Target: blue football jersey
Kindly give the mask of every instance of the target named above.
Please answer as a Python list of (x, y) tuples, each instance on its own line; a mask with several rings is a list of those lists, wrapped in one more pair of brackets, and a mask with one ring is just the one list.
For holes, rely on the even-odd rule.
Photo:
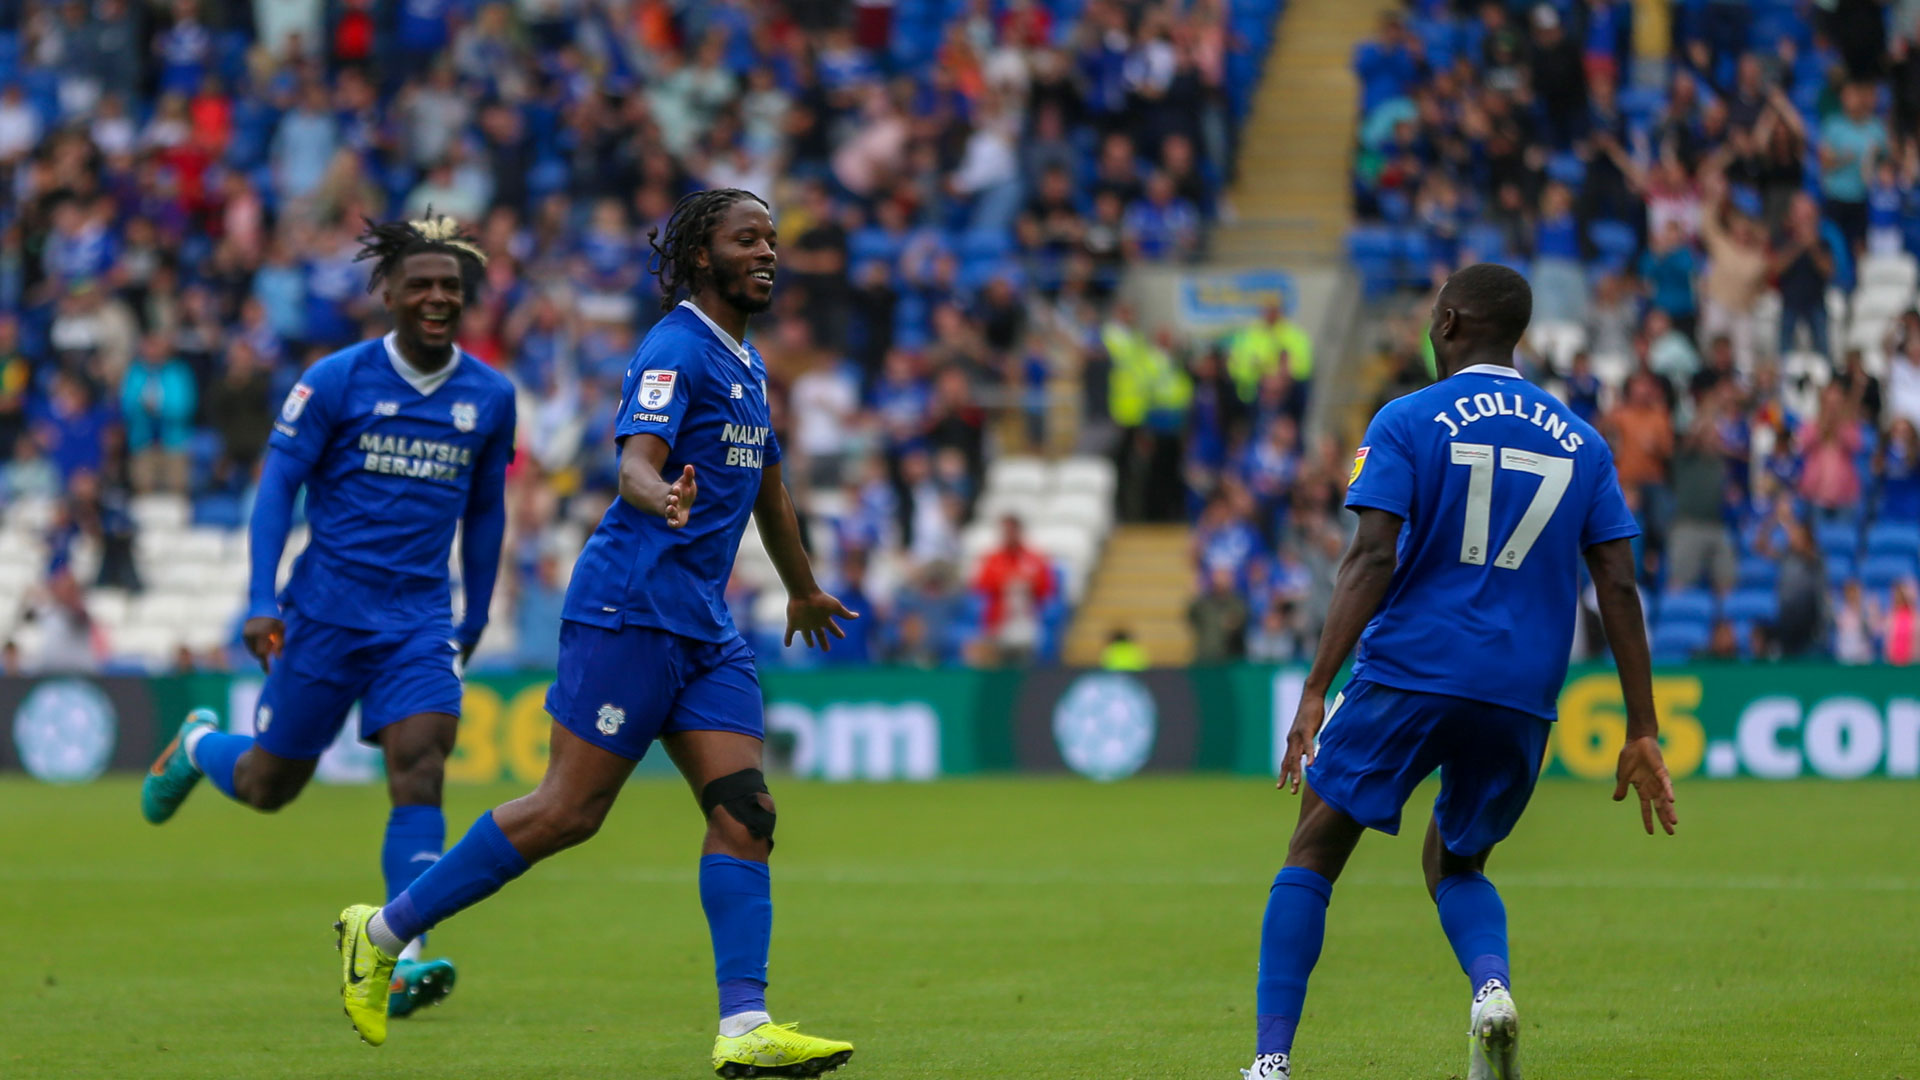
[(1478, 365), (1385, 406), (1372, 422), (1354, 461), (1347, 506), (1389, 511), (1405, 520), (1398, 542), (1398, 564), (1382, 605), (1360, 639), (1353, 676), (1403, 689), (1452, 695), (1512, 707), (1552, 719), (1568, 665), (1584, 549), (1640, 532), (1621, 493), (1609, 448), (1599, 434), (1554, 397), (1526, 381), (1512, 368)]
[(563, 608), (563, 618), (612, 629), (628, 625), (647, 626), (703, 641), (722, 642), (739, 636), (723, 598), (738, 548), (760, 488), (763, 467), (779, 464), (782, 452), (771, 426), (764, 361), (751, 345), (735, 342), (689, 302), (682, 302), (650, 330), (624, 375), (621, 408), (613, 431), (616, 443), (640, 432), (655, 435), (671, 447), (662, 475), (677, 480), (686, 464), (694, 465), (698, 492), (686, 525), (674, 530), (663, 519), (615, 498), (578, 558)]
[(451, 620), (449, 557), (456, 530), (474, 484), (501, 485), (513, 454), (516, 416), (514, 387), (506, 377), (469, 355), (457, 356), (455, 370), (432, 392), (424, 395), (398, 373), (389, 355), (390, 337), (361, 343), (318, 361), (301, 376), (277, 415), (269, 447), (309, 462), (313, 467), (305, 489), (311, 538), (279, 600), (311, 619), (355, 629), (386, 630)]

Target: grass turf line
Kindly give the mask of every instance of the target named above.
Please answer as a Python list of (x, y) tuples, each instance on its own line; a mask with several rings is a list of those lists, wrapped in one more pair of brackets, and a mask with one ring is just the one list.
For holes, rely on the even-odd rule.
[[(385, 1048), (359, 1046), (339, 1012), (330, 920), (346, 902), (379, 900), (378, 850), (386, 809), (380, 789), (315, 787), (278, 816), (254, 815), (203, 787), (172, 823), (156, 829), (139, 820), (133, 780), (57, 789), (13, 778), (0, 785), (0, 1077), (312, 1078), (707, 1077), (714, 1017), (709, 948), (693, 882), (700, 828), (692, 796), (674, 782), (635, 783), (597, 839), (548, 863), (435, 933), (429, 949), (460, 964), (460, 988), (446, 1005), (396, 1023)], [(776, 931), (770, 1000), (776, 1017), (859, 1046), (847, 1078), (1234, 1078), (1251, 1057), (1253, 984), (1260, 916), (1296, 807), (1260, 780), (1207, 777), (1097, 784), (1052, 778), (978, 779), (923, 785), (833, 786), (776, 779), (784, 824), (775, 865)], [(1910, 989), (1920, 957), (1920, 788), (1908, 782), (1685, 783), (1679, 838), (1641, 836), (1636, 808), (1611, 805), (1602, 786), (1550, 781), (1489, 870), (1508, 904), (1528, 1071), (1557, 1078), (1920, 1078), (1920, 1003)], [(1420, 883), (1417, 858), (1431, 787), (1410, 803), (1404, 837), (1368, 836), (1335, 892), (1326, 952), (1313, 980), (1297, 1050), (1300, 1080), (1452, 1077), (1465, 1072), (1467, 990)], [(520, 792), (506, 786), (450, 789), (450, 842), (485, 807)]]

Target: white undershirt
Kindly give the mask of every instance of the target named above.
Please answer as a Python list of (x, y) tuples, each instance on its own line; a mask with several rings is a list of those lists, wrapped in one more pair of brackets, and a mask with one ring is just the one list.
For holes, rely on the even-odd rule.
[(457, 368), (461, 360), (460, 349), (453, 347), (453, 355), (449, 362), (438, 370), (430, 373), (422, 372), (407, 361), (397, 346), (397, 335), (391, 331), (382, 340), (395, 372), (423, 396), (430, 395), (448, 380)]
[(1491, 364), (1475, 364), (1462, 369), (1455, 374), (1480, 374), (1517, 379), (1522, 377), (1517, 369), (1507, 366)]
[(681, 300), (678, 306), (686, 308), (696, 315), (742, 363), (751, 367), (748, 353), (744, 345), (735, 339), (694, 303), (689, 300)]

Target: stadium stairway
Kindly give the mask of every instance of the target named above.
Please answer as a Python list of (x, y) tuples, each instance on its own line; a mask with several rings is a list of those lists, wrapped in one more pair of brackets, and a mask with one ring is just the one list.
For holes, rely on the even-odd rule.
[(1195, 592), (1189, 531), (1185, 526), (1129, 524), (1114, 529), (1067, 636), (1062, 658), (1071, 665), (1096, 666), (1113, 630), (1125, 629), (1142, 645), (1155, 667), (1186, 665), (1193, 657), (1193, 642), (1185, 611)]
[(1393, 0), (1290, 0), (1241, 139), (1237, 177), (1229, 195), (1234, 220), (1223, 220), (1213, 233), (1212, 257), (1227, 264), (1272, 263), (1277, 259), (1336, 259), (1342, 252), (1351, 214), (1349, 175), (1360, 90), (1350, 66), (1354, 47), (1375, 29), (1381, 12), (1401, 6)]

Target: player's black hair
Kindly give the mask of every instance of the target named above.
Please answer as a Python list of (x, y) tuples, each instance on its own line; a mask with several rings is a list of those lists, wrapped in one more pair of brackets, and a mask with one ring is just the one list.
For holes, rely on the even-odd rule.
[(1512, 269), (1497, 264), (1481, 263), (1463, 268), (1449, 277), (1442, 292), (1453, 302), (1442, 304), (1470, 311), (1483, 321), (1494, 344), (1510, 347), (1519, 342), (1530, 322), (1532, 310), (1532, 295), (1530, 286), (1524, 277)]
[(677, 301), (679, 291), (684, 288), (690, 293), (696, 290), (694, 252), (707, 245), (722, 216), (735, 204), (749, 199), (767, 207), (765, 200), (744, 189), (723, 188), (700, 191), (687, 195), (676, 204), (664, 226), (650, 229), (647, 236), (652, 252), (647, 270), (659, 280), (661, 311), (671, 310)]
[(416, 254), (437, 253), (452, 255), (460, 263), (466, 297), (474, 294), (488, 261), (476, 238), (465, 230), (456, 219), (445, 215), (435, 215), (430, 206), (422, 219), (378, 223), (362, 218), (367, 228), (358, 238), (361, 247), (354, 262), (375, 260), (367, 291), (373, 293), (396, 272), (406, 257)]

